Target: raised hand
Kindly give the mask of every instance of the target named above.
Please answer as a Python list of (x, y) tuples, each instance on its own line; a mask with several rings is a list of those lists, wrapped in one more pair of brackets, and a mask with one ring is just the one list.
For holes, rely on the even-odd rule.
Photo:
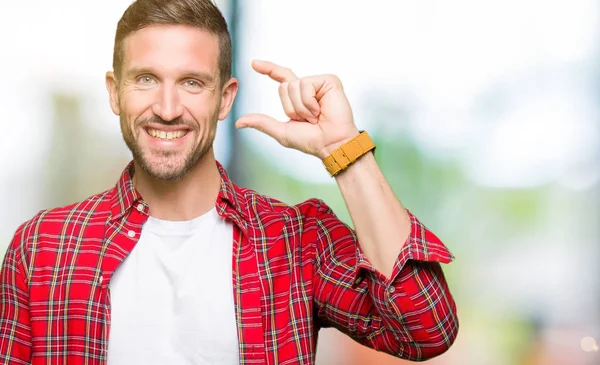
[(251, 127), (267, 134), (275, 139), (283, 146), (295, 149), (322, 159), (326, 157), (335, 149), (359, 133), (354, 123), (352, 111), (344, 92), (341, 82), (336, 75), (323, 75), (298, 78), (291, 70), (266, 61), (255, 61), (251, 64), (254, 70), (280, 83), (279, 94), (285, 114), (291, 119), (287, 122), (280, 122), (269, 116), (262, 114), (249, 114), (242, 117), (235, 123), (237, 128)]

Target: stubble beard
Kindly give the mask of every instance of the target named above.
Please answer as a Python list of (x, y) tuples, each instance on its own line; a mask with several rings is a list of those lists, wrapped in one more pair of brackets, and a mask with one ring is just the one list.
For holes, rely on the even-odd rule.
[[(200, 140), (196, 146), (191, 151), (182, 153), (178, 152), (165, 151), (155, 152), (145, 151), (139, 144), (134, 132), (140, 126), (152, 121), (156, 122), (161, 120), (158, 116), (150, 120), (145, 120), (135, 123), (133, 129), (122, 116), (121, 119), (121, 128), (124, 141), (132, 153), (134, 161), (151, 177), (158, 180), (167, 181), (174, 181), (179, 180), (185, 176), (211, 148), (215, 136), (214, 132), (207, 135), (210, 140)], [(164, 122), (158, 122), (165, 125), (182, 124), (191, 125), (190, 123)], [(153, 157), (148, 156), (149, 152), (153, 154)]]

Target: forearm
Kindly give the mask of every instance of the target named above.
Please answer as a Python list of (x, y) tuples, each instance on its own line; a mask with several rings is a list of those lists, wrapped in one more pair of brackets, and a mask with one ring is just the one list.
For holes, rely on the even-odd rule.
[(396, 197), (383, 175), (372, 152), (369, 152), (336, 176), (336, 179), (350, 214), (362, 251), (374, 268), (387, 277), (391, 276), (397, 258), (410, 233), (410, 219), (408, 213)]

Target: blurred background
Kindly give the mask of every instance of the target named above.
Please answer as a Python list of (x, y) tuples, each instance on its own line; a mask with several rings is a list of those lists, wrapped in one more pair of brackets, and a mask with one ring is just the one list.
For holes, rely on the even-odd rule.
[[(266, 59), (292, 68), (300, 76), (333, 72), (342, 79), (360, 129), (367, 129), (377, 144), (376, 158), (401, 201), (444, 241), (458, 259), (444, 268), (459, 310), (460, 332), (454, 347), (430, 364), (461, 365), (527, 365), (600, 364), (600, 251), (598, 243), (600, 236), (600, 3), (596, 0), (419, 0), (344, 0), (217, 0), (231, 27), (235, 50), (235, 75), (240, 81), (240, 93), (231, 119), (220, 123), (215, 153), (237, 183), (293, 205), (311, 197), (323, 198), (345, 222), (352, 223), (336, 185), (317, 159), (283, 148), (257, 131), (232, 129), (235, 118), (250, 112), (265, 113), (284, 120), (275, 83), (252, 72), (251, 59)], [(112, 187), (131, 156), (121, 138), (118, 118), (110, 112), (103, 74), (111, 69), (113, 40), (117, 22), (131, 0), (78, 1), (74, 0), (3, 1), (0, 5), (1, 70), (0, 111), (4, 116), (0, 136), (0, 253), (4, 251), (17, 227), (41, 209), (69, 204)], [(321, 331), (317, 356), (319, 364), (402, 364), (406, 363), (362, 347), (332, 329)]]

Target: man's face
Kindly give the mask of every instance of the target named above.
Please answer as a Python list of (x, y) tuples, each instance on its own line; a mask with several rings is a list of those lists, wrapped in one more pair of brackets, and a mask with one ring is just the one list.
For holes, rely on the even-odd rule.
[(184, 26), (150, 26), (126, 36), (123, 46), (124, 56), (120, 79), (116, 80), (112, 73), (107, 73), (107, 86), (111, 95), (111, 105), (114, 112), (119, 115), (124, 140), (132, 152), (134, 159), (150, 176), (163, 180), (172, 180), (180, 178), (211, 148), (215, 136), (217, 121), (226, 117), (229, 111), (237, 90), (237, 80), (229, 80), (221, 89), (219, 77), (219, 45), (217, 36), (196, 28)]

